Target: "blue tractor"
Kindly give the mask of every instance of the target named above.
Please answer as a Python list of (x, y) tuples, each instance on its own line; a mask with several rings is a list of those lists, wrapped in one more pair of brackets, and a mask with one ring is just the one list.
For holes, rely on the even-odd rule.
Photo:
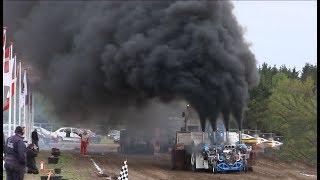
[(213, 173), (223, 172), (230, 171), (242, 171), (247, 172), (248, 168), (247, 167), (247, 157), (248, 159), (247, 152), (248, 147), (244, 144), (236, 144), (235, 146), (231, 145), (220, 146), (216, 146), (212, 147), (206, 146), (203, 147), (203, 153), (204, 159), (208, 159), (209, 161), (209, 170)]

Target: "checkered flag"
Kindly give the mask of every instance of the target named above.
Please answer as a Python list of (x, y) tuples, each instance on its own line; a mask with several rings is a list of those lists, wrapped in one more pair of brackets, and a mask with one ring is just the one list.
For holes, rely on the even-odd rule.
[(125, 160), (124, 162), (124, 166), (123, 164), (122, 168), (120, 172), (120, 176), (119, 174), (118, 180), (128, 180), (128, 169), (127, 160)]

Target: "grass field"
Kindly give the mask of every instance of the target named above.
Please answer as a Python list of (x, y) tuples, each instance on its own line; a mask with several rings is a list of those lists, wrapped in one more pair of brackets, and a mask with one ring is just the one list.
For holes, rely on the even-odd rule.
[[(46, 172), (44, 173), (41, 172), (38, 174), (28, 174), (26, 173), (24, 177), (25, 180), (39, 180), (42, 178), (39, 176), (46, 176), (50, 169), (59, 168), (63, 169), (62, 170), (60, 175), (62, 175), (64, 180), (65, 179), (80, 180), (84, 180), (86, 179), (84, 175), (89, 173), (89, 169), (81, 168), (75, 168), (76, 166), (75, 162), (75, 158), (72, 154), (68, 153), (61, 153), (61, 156), (59, 156), (59, 162), (56, 164), (48, 164), (48, 159), (47, 159), (51, 154), (52, 153), (48, 151), (46, 152), (41, 152), (39, 153), (37, 158), (36, 159), (37, 166), (40, 172), (40, 164), (40, 163), (42, 159), (45, 163), (45, 168)], [(4, 169), (3, 172), (3, 179), (6, 179), (6, 174)]]
[[(67, 153), (62, 152), (60, 157), (59, 158), (58, 164), (48, 164), (48, 159), (51, 155), (51, 150), (49, 151), (40, 151), (40, 152), (36, 158), (36, 164), (40, 172), (40, 163), (43, 160), (45, 163), (45, 168), (46, 172), (44, 173), (41, 172), (38, 174), (31, 174), (25, 173), (24, 179), (27, 180), (39, 180), (42, 178), (39, 176), (46, 176), (50, 169), (52, 170), (55, 168), (61, 168), (62, 170), (60, 175), (62, 175), (63, 179), (82, 180), (92, 179), (93, 178), (89, 175), (92, 174), (92, 169), (88, 168), (88, 166), (83, 164), (82, 162), (83, 162), (81, 158), (83, 156), (79, 156), (79, 152), (65, 152)], [(107, 136), (103, 136), (100, 143), (95, 146), (97, 146), (103, 149), (104, 148), (108, 149), (109, 147), (101, 147), (101, 145), (114, 145), (113, 140), (108, 138)], [(4, 169), (3, 172), (3, 179), (6, 179), (6, 173)], [(89, 159), (88, 163), (92, 166), (92, 163)], [(91, 146), (90, 144), (89, 147)]]

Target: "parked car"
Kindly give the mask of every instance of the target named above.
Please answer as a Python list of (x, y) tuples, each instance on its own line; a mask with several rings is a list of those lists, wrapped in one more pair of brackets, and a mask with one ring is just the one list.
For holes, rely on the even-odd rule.
[(80, 142), (80, 136), (76, 134), (78, 133), (78, 134), (82, 132), (82, 130), (77, 128), (69, 127), (62, 127), (52, 133), (51, 132), (51, 137), (53, 138), (55, 142), (68, 141), (76, 142)]
[(44, 142), (47, 146), (50, 143), (51, 139), (51, 134), (52, 132), (48, 130), (38, 126), (33, 126), (33, 130), (32, 131), (35, 129), (37, 129), (37, 131), (39, 140), (40, 142), (42, 138)]
[(120, 134), (118, 135), (116, 135), (113, 137), (114, 143), (119, 143), (120, 141)]
[(109, 139), (113, 139), (114, 142), (117, 143), (120, 141), (120, 131), (118, 130), (110, 130), (107, 134), (107, 135)]
[(273, 139), (268, 140), (264, 138), (260, 138), (261, 140), (261, 144), (263, 147), (264, 148), (270, 148), (278, 150), (280, 150), (282, 145), (283, 145), (283, 143), (278, 141), (272, 140)]

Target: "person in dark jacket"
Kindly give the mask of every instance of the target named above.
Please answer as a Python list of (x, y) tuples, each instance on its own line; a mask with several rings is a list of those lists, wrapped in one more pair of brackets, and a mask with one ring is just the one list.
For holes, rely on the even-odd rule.
[(26, 156), (27, 160), (27, 173), (34, 174), (39, 174), (39, 171), (36, 165), (35, 156), (36, 158), (38, 153), (37, 148), (38, 147), (33, 144), (29, 144), (27, 150)]
[(6, 171), (7, 176), (7, 180), (23, 180), (25, 171), (26, 163), (26, 146), (23, 140), (23, 130), (21, 126), (17, 126), (15, 130), (15, 135), (12, 136), (8, 138), (6, 142), (5, 153), (5, 162), (4, 166)]
[[(32, 144), (35, 144), (37, 148), (38, 146), (39, 148), (38, 144), (39, 140), (38, 136), (37, 129), (34, 129), (34, 130), (31, 135), (32, 139)], [(39, 149), (38, 150), (39, 152)]]

